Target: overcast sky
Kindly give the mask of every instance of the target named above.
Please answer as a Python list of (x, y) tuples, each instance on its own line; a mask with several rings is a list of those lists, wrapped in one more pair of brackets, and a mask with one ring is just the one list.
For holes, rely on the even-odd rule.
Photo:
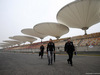
[[(57, 22), (56, 17), (57, 13), (62, 7), (71, 2), (75, 0), (0, 0), (0, 43), (3, 43), (3, 40), (12, 40), (8, 38), (16, 35), (25, 35), (21, 33), (21, 30), (25, 28), (33, 28), (33, 26), (39, 23), (46, 22)], [(69, 33), (61, 37), (62, 38), (71, 36), (84, 35), (84, 31), (83, 31), (80, 29), (75, 29), (71, 28)], [(98, 32), (100, 32), (100, 23), (97, 24), (89, 28), (87, 31), (88, 34)], [(49, 37), (47, 37), (43, 40), (49, 39)]]

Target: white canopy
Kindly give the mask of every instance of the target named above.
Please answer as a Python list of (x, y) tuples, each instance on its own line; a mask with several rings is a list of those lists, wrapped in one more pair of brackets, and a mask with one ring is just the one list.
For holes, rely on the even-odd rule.
[(7, 43), (0, 43), (0, 45), (9, 44)]
[(63, 35), (69, 32), (69, 28), (66, 26), (62, 24), (50, 22), (45, 22), (47, 23), (41, 23), (34, 26), (34, 30), (38, 32), (39, 33), (46, 35), (50, 35), (55, 37), (58, 38), (59, 38)]
[(79, 28), (85, 30), (86, 30), (91, 26), (99, 22), (100, 22), (100, 16), (99, 18), (100, 11), (99, 13), (100, 7), (100, 0), (78, 0), (76, 1), (71, 3), (63, 7), (57, 14), (57, 18), (58, 22), (66, 25), (73, 28)]
[(2, 42), (7, 42), (11, 44), (16, 44), (21, 43), (19, 41), (7, 40), (6, 40)]
[(16, 38), (16, 36), (12, 36), (14, 37), (8, 37), (11, 39), (16, 40), (21, 42), (19, 44), (26, 42), (26, 41), (27, 40), (23, 41), (20, 39)]
[(31, 42), (32, 42), (36, 40), (35, 38), (27, 36), (23, 36), (19, 35), (18, 36), (10, 37), (9, 38), (20, 41), (21, 42), (28, 42), (26, 41)]
[(7, 43), (1, 43), (0, 47), (7, 47), (12, 45), (13, 44)]
[(41, 39), (42, 39), (48, 35), (44, 35), (39, 33), (35, 31), (33, 30), (35, 29), (28, 28), (26, 29), (21, 30), (22, 33), (25, 34), (37, 37)]

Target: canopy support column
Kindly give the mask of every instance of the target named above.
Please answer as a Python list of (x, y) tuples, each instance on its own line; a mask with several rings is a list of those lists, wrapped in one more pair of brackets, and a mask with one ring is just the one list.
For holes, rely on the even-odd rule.
[(85, 31), (85, 35), (87, 35), (86, 29)]
[(87, 31), (88, 27), (84, 27), (81, 29), (85, 31), (85, 35), (87, 35), (86, 29)]

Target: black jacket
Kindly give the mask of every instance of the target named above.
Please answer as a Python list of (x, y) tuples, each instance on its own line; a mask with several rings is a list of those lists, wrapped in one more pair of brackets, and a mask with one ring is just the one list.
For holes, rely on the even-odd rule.
[(50, 51), (55, 51), (55, 44), (53, 42), (49, 42), (47, 46), (47, 52)]
[(67, 42), (65, 45), (65, 51), (70, 52), (76, 51), (75, 50), (73, 43), (74, 42)]
[(41, 52), (42, 51), (44, 51), (44, 46), (42, 44), (40, 47)]

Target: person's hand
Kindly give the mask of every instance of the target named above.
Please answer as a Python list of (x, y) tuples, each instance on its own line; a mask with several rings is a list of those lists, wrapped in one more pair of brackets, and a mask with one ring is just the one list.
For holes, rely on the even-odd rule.
[(76, 51), (74, 51), (75, 56), (76, 55)]

